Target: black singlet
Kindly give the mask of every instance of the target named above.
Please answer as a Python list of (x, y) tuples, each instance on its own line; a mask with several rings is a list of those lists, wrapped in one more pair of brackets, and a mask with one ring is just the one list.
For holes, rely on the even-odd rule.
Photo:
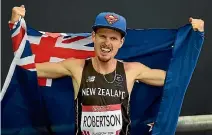
[[(91, 58), (85, 61), (84, 70), (83, 68), (82, 77), (78, 95), (75, 101), (76, 105), (76, 135), (130, 135), (130, 129), (129, 106), (129, 94), (127, 89), (126, 78), (123, 62), (117, 61), (116, 69), (111, 73), (105, 75), (98, 73), (93, 67)], [(111, 83), (114, 79), (115, 75), (115, 82)]]

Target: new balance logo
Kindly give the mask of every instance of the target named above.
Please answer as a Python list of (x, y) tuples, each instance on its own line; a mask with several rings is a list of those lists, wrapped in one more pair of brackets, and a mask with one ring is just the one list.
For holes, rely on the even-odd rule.
[(88, 76), (87, 80), (85, 81), (88, 82), (94, 82), (95, 80), (95, 76)]

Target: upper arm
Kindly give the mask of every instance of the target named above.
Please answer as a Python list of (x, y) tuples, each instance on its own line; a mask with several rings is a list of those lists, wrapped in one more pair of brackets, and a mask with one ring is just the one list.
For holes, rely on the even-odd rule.
[(164, 84), (166, 73), (164, 70), (158, 69), (152, 69), (140, 63), (136, 63), (135, 66), (135, 67), (137, 71), (136, 81), (137, 80), (138, 80), (147, 84), (157, 86), (163, 86)]
[(63, 69), (66, 74), (67, 75), (72, 76), (72, 77), (77, 74), (83, 69), (85, 60), (84, 59), (80, 59), (70, 58), (69, 59), (62, 61), (59, 63), (63, 68)]
[(53, 78), (57, 78), (65, 76), (72, 76), (75, 68), (77, 68), (77, 63), (75, 59), (66, 59), (68, 60), (64, 60), (60, 62), (53, 62), (37, 63), (36, 65), (38, 77)]
[(135, 67), (134, 71), (135, 69), (137, 73), (136, 80), (142, 80), (146, 78), (149, 78), (149, 74), (151, 74), (151, 71), (152, 69), (148, 67), (143, 64), (139, 63), (134, 63), (134, 69)]

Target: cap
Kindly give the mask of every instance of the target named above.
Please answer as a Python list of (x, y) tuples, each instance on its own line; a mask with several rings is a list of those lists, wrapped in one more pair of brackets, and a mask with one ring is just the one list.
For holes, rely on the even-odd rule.
[(96, 18), (95, 23), (92, 27), (92, 28), (94, 31), (98, 28), (107, 28), (114, 29), (118, 31), (124, 36), (126, 35), (126, 19), (122, 16), (115, 13), (109, 12), (103, 12), (99, 14), (98, 14)]

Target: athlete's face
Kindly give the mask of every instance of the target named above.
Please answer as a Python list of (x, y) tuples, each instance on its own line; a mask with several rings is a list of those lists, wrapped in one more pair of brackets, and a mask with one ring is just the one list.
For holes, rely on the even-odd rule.
[(124, 38), (122, 38), (121, 33), (118, 32), (114, 30), (105, 28), (99, 28), (97, 31), (92, 33), (92, 39), (94, 43), (95, 54), (98, 58), (99, 60), (103, 62), (107, 62), (112, 59), (114, 58), (117, 53), (119, 49), (122, 45), (124, 41)]

